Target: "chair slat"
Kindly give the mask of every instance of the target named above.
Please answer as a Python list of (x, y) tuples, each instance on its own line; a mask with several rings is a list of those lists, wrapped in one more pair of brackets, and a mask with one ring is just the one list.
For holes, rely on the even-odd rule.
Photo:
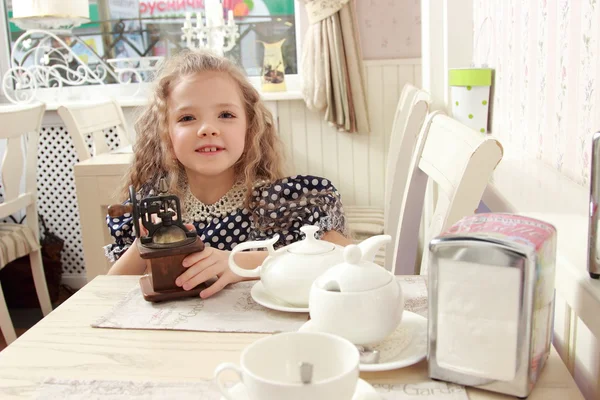
[(22, 137), (12, 137), (8, 139), (1, 167), (2, 175), (2, 180), (4, 187), (4, 198), (8, 201), (15, 199), (19, 195), (21, 182), (23, 176), (24, 166), (24, 162), (22, 141)]
[[(113, 100), (110, 100), (101, 102), (75, 106), (60, 106), (57, 111), (64, 123), (72, 139), (80, 161), (87, 160), (93, 155), (101, 154), (109, 151), (104, 132), (107, 129), (111, 129), (116, 128), (116, 132), (119, 140), (119, 146), (123, 147), (131, 144), (127, 130), (127, 125), (121, 107)], [(90, 133), (92, 136), (93, 144), (93, 154), (90, 154), (85, 139)]]

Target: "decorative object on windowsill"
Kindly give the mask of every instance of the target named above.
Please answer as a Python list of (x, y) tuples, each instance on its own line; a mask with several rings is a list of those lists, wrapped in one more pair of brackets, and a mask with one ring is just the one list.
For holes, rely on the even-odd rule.
[[(141, 69), (132, 62), (127, 66), (115, 70), (81, 39), (72, 34), (72, 30), (83, 23), (89, 22), (89, 7), (88, 0), (21, 0), (13, 2), (13, 22), (22, 29), (27, 30), (15, 42), (11, 50), (10, 68), (4, 75), (2, 81), (2, 90), (7, 99), (14, 103), (28, 103), (37, 100), (48, 100), (40, 98), (43, 89), (52, 88), (62, 89), (67, 86), (79, 86), (93, 84), (103, 85), (108, 79), (120, 83), (131, 83), (134, 77), (137, 82), (145, 81), (140, 71), (148, 70), (150, 64), (156, 70), (156, 60), (149, 60), (146, 64), (143, 57), (137, 61), (143, 65)], [(73, 50), (74, 44), (88, 50), (90, 61), (84, 62)], [(52, 92), (55, 101), (60, 101), (63, 92), (59, 91)], [(140, 89), (139, 84), (137, 90), (130, 95), (135, 96)]]
[[(491, 44), (486, 54), (485, 60), (481, 62), (474, 61), (469, 68), (449, 69), (449, 80), (451, 103), (452, 116), (465, 125), (483, 134), (489, 132), (491, 128), (491, 105), (493, 98), (494, 69), (488, 67), (488, 62)], [(477, 52), (483, 29), (488, 21), (492, 18), (486, 17), (480, 27), (479, 32), (475, 40), (475, 52)], [(489, 39), (489, 43), (494, 42)]]
[(285, 74), (285, 69), (282, 52), (282, 45), (286, 39), (282, 40), (274, 43), (268, 43), (259, 41), (264, 47), (263, 68), (261, 78), (262, 90), (266, 92), (275, 92), (286, 91)]
[[(141, 291), (146, 301), (156, 302), (198, 295), (205, 285), (201, 284), (190, 290), (185, 290), (175, 284), (175, 279), (186, 270), (182, 263), (183, 259), (191, 253), (204, 250), (204, 244), (200, 239), (195, 230), (190, 231), (182, 223), (180, 200), (177, 196), (168, 193), (166, 180), (160, 179), (160, 193), (156, 196), (145, 197), (138, 201), (134, 187), (130, 186), (130, 203), (126, 205), (117, 204), (109, 206), (108, 213), (111, 217), (118, 217), (130, 212), (133, 216), (135, 235), (140, 239), (136, 242), (141, 258), (145, 260), (148, 273), (140, 278)], [(146, 235), (141, 234), (139, 220), (147, 231)]]
[(528, 396), (536, 383), (550, 353), (554, 312), (556, 251), (556, 229), (546, 222), (518, 215), (488, 213), (465, 217), (429, 243), (429, 377), (441, 380), (524, 398)]
[(188, 12), (182, 28), (182, 40), (184, 40), (187, 48), (191, 49), (202, 48), (207, 48), (220, 55), (232, 49), (240, 35), (238, 31), (238, 27), (235, 23), (232, 9), (228, 11), (227, 23), (225, 23), (223, 16), (224, 15), (223, 6), (219, 0), (205, 0), (204, 5), (205, 5), (205, 23), (200, 12), (196, 12), (196, 27), (192, 26), (192, 15)]

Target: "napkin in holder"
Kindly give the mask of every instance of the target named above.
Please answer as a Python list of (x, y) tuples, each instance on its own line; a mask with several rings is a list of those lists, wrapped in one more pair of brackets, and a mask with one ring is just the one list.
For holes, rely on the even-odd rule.
[(517, 215), (489, 213), (465, 217), (430, 243), (429, 288), (429, 374), (431, 378), (519, 397), (527, 397), (533, 388), (550, 353), (554, 311), (554, 290), (556, 247), (556, 231), (553, 226), (541, 221)]

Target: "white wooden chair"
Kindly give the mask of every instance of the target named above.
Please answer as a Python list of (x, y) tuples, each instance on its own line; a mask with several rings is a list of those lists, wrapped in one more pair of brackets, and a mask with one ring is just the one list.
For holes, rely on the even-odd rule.
[[(5, 152), (0, 168), (4, 192), (4, 202), (0, 204), (0, 219), (4, 219), (22, 209), (26, 209), (26, 224), (0, 223), (0, 270), (9, 262), (29, 254), (34, 283), (43, 314), (47, 315), (52, 309), (43, 267), (39, 237), (38, 213), (36, 207), (36, 184), (37, 152), (39, 140), (39, 134), (45, 109), (45, 104), (36, 105), (0, 107), (0, 139), (6, 140)], [(0, 327), (8, 345), (16, 339), (16, 334), (7, 307), (3, 293), (0, 286)], [(23, 176), (25, 180), (25, 191), (21, 192)]]
[[(501, 144), (494, 138), (482, 135), (438, 111), (429, 115), (423, 126), (423, 132), (417, 145), (409, 172), (409, 182), (402, 201), (401, 213), (393, 254), (393, 271), (396, 275), (411, 274), (426, 274), (428, 258), (427, 243), (435, 236), (439, 234), (463, 217), (475, 213), (493, 171), (502, 158), (503, 152)], [(430, 225), (426, 228), (425, 247), (420, 264), (416, 262), (419, 232), (426, 188), (429, 179), (436, 183), (437, 191), (437, 198)]]
[[(104, 153), (109, 151), (104, 130), (111, 128), (116, 128), (119, 141), (119, 147), (127, 146), (131, 143), (128, 132), (127, 124), (120, 106), (113, 100), (100, 102), (74, 106), (60, 106), (57, 111), (64, 123), (71, 137), (80, 161), (88, 159), (93, 155)], [(86, 141), (86, 135), (91, 135), (93, 143), (93, 154), (90, 154)]]
[[(400, 214), (400, 203), (396, 199), (401, 199), (405, 190), (410, 162), (424, 121), (431, 103), (431, 98), (428, 93), (407, 83), (402, 91), (396, 112), (391, 133), (386, 166), (384, 208), (364, 206), (345, 206), (345, 214), (351, 231), (358, 241), (369, 236), (387, 233), (394, 239)], [(389, 266), (392, 261), (392, 250), (390, 246), (384, 250), (384, 255), (380, 254), (376, 257), (376, 261)]]

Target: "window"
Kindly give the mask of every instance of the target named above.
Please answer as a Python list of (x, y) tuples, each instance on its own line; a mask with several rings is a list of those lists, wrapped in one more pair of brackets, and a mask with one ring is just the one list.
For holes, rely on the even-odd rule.
[[(204, 10), (204, 0), (89, 0), (89, 8), (90, 22), (73, 29), (72, 37), (61, 35), (66, 44), (85, 62), (92, 68), (110, 59), (150, 57), (167, 57), (185, 48), (185, 42), (182, 38), (182, 29), (186, 13), (195, 13)], [(287, 75), (297, 74), (296, 21), (294, 0), (221, 0), (226, 15), (229, 10), (233, 11), (235, 22), (239, 28), (240, 37), (233, 48), (224, 55), (237, 61), (246, 71), (249, 76), (259, 76), (262, 68), (263, 48), (262, 42), (272, 43), (285, 39), (282, 49)], [(10, 47), (25, 32), (11, 22), (8, 27)], [(5, 2), (5, 7), (9, 21), (12, 16), (12, 2), (17, 0), (0, 0)], [(104, 83), (116, 83), (115, 77), (108, 75)], [(33, 64), (33, 60), (28, 60), (20, 65), (27, 66)], [(27, 52), (18, 49), (19, 53), (12, 56), (22, 56)], [(34, 40), (30, 47), (37, 45)], [(59, 46), (53, 42), (52, 46)]]

